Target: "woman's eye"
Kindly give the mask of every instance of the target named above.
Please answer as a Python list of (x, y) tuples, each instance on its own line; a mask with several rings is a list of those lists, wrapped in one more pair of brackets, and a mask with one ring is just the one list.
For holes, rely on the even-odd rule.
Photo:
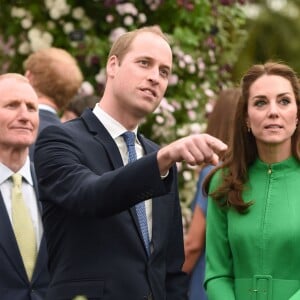
[(263, 100), (257, 100), (256, 102), (255, 100), (254, 106), (261, 107), (267, 103)]
[(290, 103), (290, 99), (286, 98), (282, 98), (280, 101), (280, 103), (282, 103), (284, 105), (288, 105)]

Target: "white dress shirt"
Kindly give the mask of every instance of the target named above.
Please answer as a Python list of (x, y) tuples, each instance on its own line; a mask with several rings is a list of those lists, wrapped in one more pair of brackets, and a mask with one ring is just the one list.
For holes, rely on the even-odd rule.
[[(29, 210), (33, 223), (36, 236), (37, 244), (38, 249), (40, 244), (40, 243), (43, 232), (43, 229), (40, 215), (37, 203), (35, 191), (33, 186), (33, 182), (30, 170), (30, 160), (28, 156), (24, 165), (17, 173), (21, 174), (23, 178), (22, 183), (22, 191), (25, 203)], [(0, 189), (9, 218), (12, 224), (11, 199), (12, 181), (10, 177), (15, 173), (6, 166), (0, 162)]]
[[(93, 112), (110, 134), (115, 141), (119, 149), (124, 165), (128, 164), (128, 150), (122, 134), (127, 131), (127, 129), (103, 110), (100, 107), (97, 102), (93, 111)], [(152, 199), (145, 200), (145, 205), (148, 227), (149, 235), (149, 239), (152, 240)], [(137, 154), (137, 159), (141, 158), (144, 155), (144, 151), (140, 143), (136, 137), (135, 146)], [(133, 132), (137, 135), (137, 127)]]

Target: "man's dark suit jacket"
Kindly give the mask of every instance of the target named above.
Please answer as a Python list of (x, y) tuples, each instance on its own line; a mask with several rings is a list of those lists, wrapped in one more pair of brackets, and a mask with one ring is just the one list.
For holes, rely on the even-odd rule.
[[(61, 123), (60, 119), (59, 119), (58, 115), (50, 111), (43, 109), (39, 109), (39, 123), (38, 134), (45, 128), (51, 125), (57, 125)], [(32, 162), (34, 158), (33, 159), (35, 148), (35, 144), (32, 144), (29, 149), (29, 153), (30, 159)]]
[[(40, 135), (36, 145), (35, 164), (39, 180), (40, 196), (44, 210), (43, 218), (45, 234), (48, 246), (50, 273), (52, 278), (46, 300), (72, 299), (75, 295), (86, 295), (88, 299), (131, 300), (153, 299), (158, 300), (186, 300), (187, 279), (181, 268), (184, 260), (182, 222), (177, 187), (177, 179), (175, 165), (165, 180), (161, 180), (156, 157), (158, 146), (141, 136), (139, 138), (147, 155), (140, 159), (123, 167), (122, 159), (117, 145), (92, 111), (87, 109), (81, 117), (58, 126), (49, 126)], [(134, 206), (137, 202), (153, 198), (153, 253), (148, 258), (142, 239)]]
[[(45, 299), (47, 289), (49, 282), (49, 275), (47, 267), (48, 258), (47, 253), (45, 238), (42, 238), (35, 268), (31, 282), (29, 282), (23, 262), (18, 247), (13, 230), (1, 193), (0, 194), (0, 274), (0, 300), (41, 300)], [(32, 168), (32, 175), (35, 189), (38, 186)]]

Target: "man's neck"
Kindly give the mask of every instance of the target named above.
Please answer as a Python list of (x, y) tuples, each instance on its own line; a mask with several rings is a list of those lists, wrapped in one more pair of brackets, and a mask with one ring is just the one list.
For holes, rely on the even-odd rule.
[(5, 150), (1, 149), (0, 154), (0, 161), (10, 169), (15, 172), (19, 171), (22, 168), (26, 161), (28, 154), (28, 148), (24, 148), (26, 149), (7, 149)]

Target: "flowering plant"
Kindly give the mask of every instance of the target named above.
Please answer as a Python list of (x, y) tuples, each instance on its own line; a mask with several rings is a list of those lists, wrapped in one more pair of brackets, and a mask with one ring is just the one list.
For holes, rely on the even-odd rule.
[[(98, 93), (102, 92), (105, 82), (105, 63), (112, 42), (122, 33), (140, 26), (158, 24), (170, 37), (174, 58), (173, 73), (170, 78), (168, 90), (160, 106), (141, 126), (144, 133), (161, 145), (189, 134), (202, 132), (205, 128), (205, 105), (220, 89), (231, 85), (230, 71), (237, 57), (238, 52), (246, 36), (244, 28), (245, 18), (242, 8), (245, 0), (136, 0), (129, 1), (119, 0), (90, 0), (79, 6), (77, 0), (32, 0), (28, 2), (24, 0), (11, 0), (11, 5), (2, 6), (0, 12), (0, 26), (5, 29), (0, 35), (0, 72), (23, 72), (22, 63), (29, 53), (50, 46), (63, 47), (76, 57), (87, 81), (93, 85)], [(179, 182), (181, 201), (184, 216), (190, 216), (189, 206), (195, 190), (196, 171), (189, 166), (179, 163)]]

